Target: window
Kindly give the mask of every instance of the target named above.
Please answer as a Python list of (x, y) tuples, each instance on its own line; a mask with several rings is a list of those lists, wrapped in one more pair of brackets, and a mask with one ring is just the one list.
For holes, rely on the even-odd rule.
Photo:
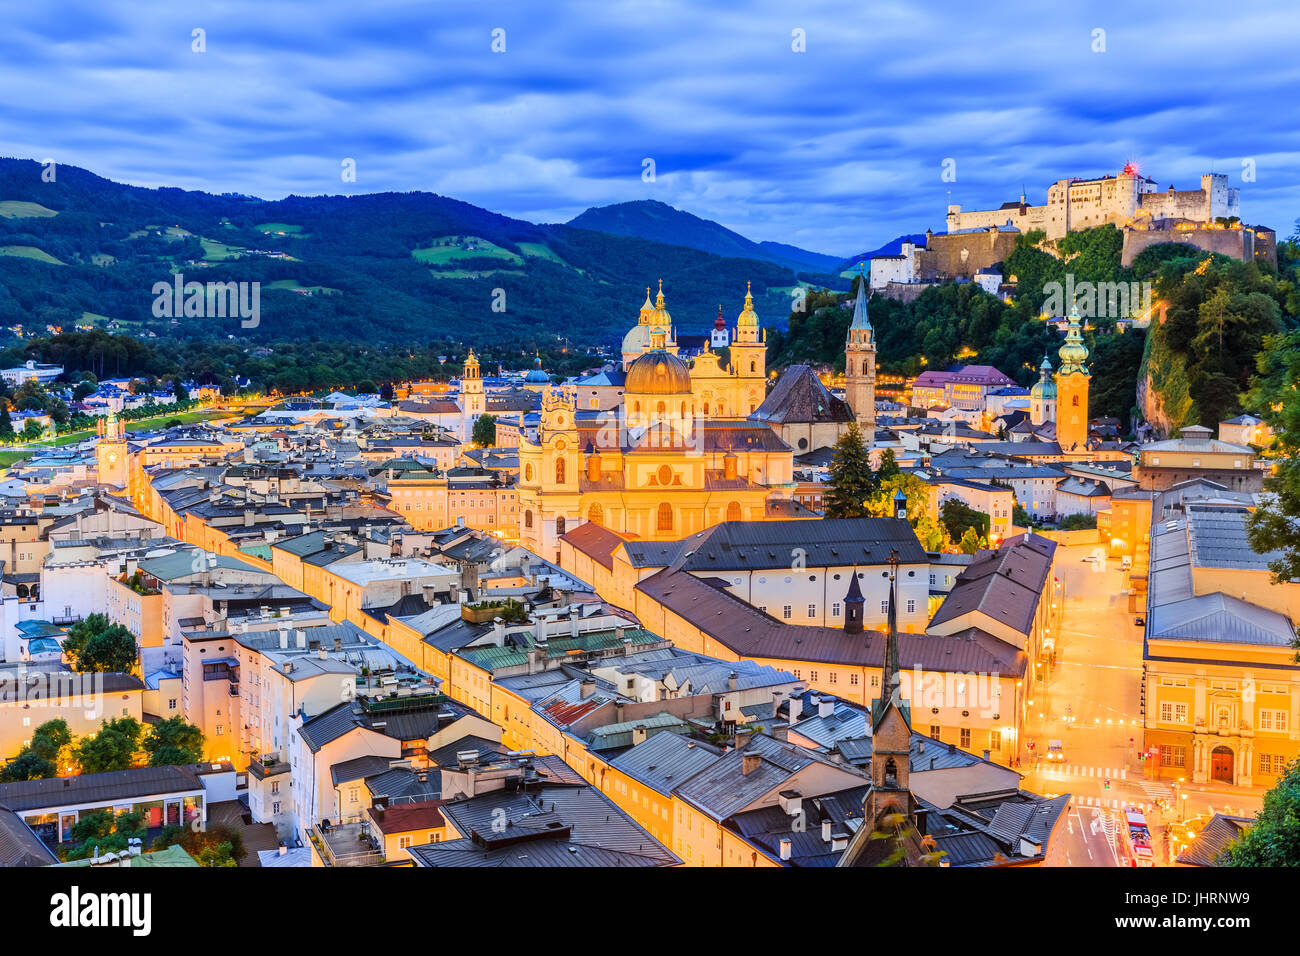
[(177, 699), (169, 699), (169, 709), (174, 710), (177, 708)]
[(929, 732), (930, 739), (939, 740), (941, 735), (941, 725), (930, 725)]
[(530, 529), (533, 527), (533, 516), (531, 510), (526, 510), (524, 514), (524, 527)]
[(742, 511), (739, 502), (733, 501), (727, 506), (726, 517), (726, 521), (738, 521), (742, 520)]
[(916, 609), (916, 603), (914, 599), (909, 599), (906, 603), (906, 608), (908, 613), (914, 613)]
[(355, 787), (351, 787), (348, 791), (348, 798), (349, 802), (354, 803), (358, 802), (359, 796), (359, 788)]
[(880, 675), (872, 675), (871, 682), (871, 688), (878, 688), (880, 685)]
[(1267, 754), (1261, 752), (1259, 755), (1259, 772), (1264, 774), (1273, 775), (1282, 775), (1286, 762), (1284, 755), (1274, 754)]
[(556, 535), (564, 535), (566, 531), (566, 519), (562, 516), (556, 518)]
[(789, 620), (792, 616), (792, 606), (788, 605), (783, 605), (783, 619)]
[(829, 683), (833, 684), (837, 683), (837, 672), (830, 672), (828, 676)]
[(1187, 703), (1181, 703), (1161, 702), (1160, 708), (1160, 718), (1161, 722), (1170, 722), (1185, 723), (1187, 720)]
[(817, 605), (809, 603), (808, 608), (808, 617), (816, 617), (817, 613)]
[(1176, 767), (1185, 767), (1185, 747), (1181, 746), (1177, 746), (1159, 745), (1159, 752), (1161, 764), (1165, 766)]
[(657, 517), (657, 530), (661, 532), (673, 531), (673, 514), (671, 505), (667, 502), (661, 502), (658, 508)]
[(224, 726), (220, 724), (216, 724), (216, 735), (220, 736), (224, 734)]
[(818, 672), (814, 670), (810, 672), (810, 681), (814, 682), (818, 680)]
[(279, 814), (281, 811), (281, 803), (278, 801), (274, 801), (272, 805), (273, 814)]
[(850, 675), (850, 684), (856, 687), (859, 683), (859, 675), (855, 673)]
[(280, 785), (279, 781), (273, 781), (271, 787), (271, 793), (274, 795), (278, 794)]
[(1002, 736), (1001, 731), (995, 730), (990, 732), (990, 751), (1001, 751)]
[(398, 837), (398, 849), (408, 849), (412, 844), (412, 837), (408, 835)]
[(589, 509), (588, 516), (588, 520), (593, 523), (602, 524), (604, 519), (603, 508), (599, 503), (591, 505)]
[(1277, 710), (1261, 708), (1259, 712), (1259, 729), (1266, 730), (1287, 731), (1289, 714), (1286, 710)]
[(888, 600), (882, 600), (880, 604), (881, 615), (888, 615)]
[(839, 602), (834, 602), (832, 606), (832, 618), (839, 618), (841, 614), (841, 606)]
[(969, 748), (971, 744), (971, 732), (970, 728), (960, 728), (960, 741), (959, 746), (963, 748)]

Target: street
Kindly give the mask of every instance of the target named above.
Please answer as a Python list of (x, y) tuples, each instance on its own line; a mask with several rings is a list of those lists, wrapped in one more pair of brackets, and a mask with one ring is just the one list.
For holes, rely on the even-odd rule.
[[(1174, 822), (1167, 844), (1174, 857), (1179, 852), (1175, 837), (1185, 841), (1186, 829), (1176, 824), (1177, 819), (1208, 818), (1217, 811), (1251, 816), (1261, 807), (1263, 791), (1146, 779), (1138, 755), (1144, 745), (1140, 707), (1143, 631), (1133, 620), (1140, 612), (1129, 612), (1126, 577), (1117, 558), (1093, 563), (1083, 561), (1097, 549), (1092, 545), (1059, 548), (1056, 573), (1063, 585), (1064, 613), (1056, 640), (1056, 664), (1039, 672), (1045, 679), (1038, 682), (1025, 732), (1026, 747), (1022, 752), (1026, 789), (1047, 795), (1072, 794), (1068, 828), (1060, 850), (1047, 860), (1054, 865), (1118, 866), (1118, 861), (1106, 831), (1121, 823), (1124, 807), (1134, 806), (1146, 814), (1157, 861), (1167, 865), (1165, 829)], [(1052, 740), (1060, 740), (1062, 759), (1049, 761), (1046, 754)]]

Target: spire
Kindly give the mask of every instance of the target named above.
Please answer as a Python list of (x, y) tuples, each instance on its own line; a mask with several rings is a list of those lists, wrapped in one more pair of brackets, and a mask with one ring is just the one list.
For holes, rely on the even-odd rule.
[(853, 319), (850, 328), (852, 330), (871, 330), (868, 314), (867, 297), (865, 291), (868, 280), (860, 263), (858, 289), (854, 307)]
[(1089, 354), (1083, 342), (1080, 324), (1081, 320), (1076, 305), (1072, 305), (1069, 315), (1065, 342), (1059, 350), (1061, 364), (1057, 375), (1090, 375), (1084, 364)]
[(658, 290), (655, 303), (655, 307), (661, 310), (665, 308), (665, 302), (662, 290), (662, 279), (658, 279)]
[(859, 634), (863, 632), (863, 613), (865, 605), (865, 601), (858, 583), (858, 572), (855, 564), (852, 571), (848, 591), (844, 599), (846, 612), (844, 628), (845, 634)]
[(910, 728), (910, 715), (901, 695), (900, 658), (897, 633), (897, 583), (899, 560), (897, 549), (891, 549), (889, 562), (890, 568), (890, 593), (886, 629), (886, 643), (882, 667), (881, 697), (873, 702), (872, 727), (879, 727), (882, 718), (890, 707), (897, 707)]
[(744, 307), (737, 320), (737, 327), (758, 327), (758, 318), (753, 306), (753, 300), (751, 288), (751, 283), (747, 281), (747, 288)]

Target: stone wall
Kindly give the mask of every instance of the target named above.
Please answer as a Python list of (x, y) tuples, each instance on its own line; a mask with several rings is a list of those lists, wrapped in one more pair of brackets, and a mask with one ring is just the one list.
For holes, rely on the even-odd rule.
[(916, 251), (915, 277), (923, 282), (962, 277), (971, 279), (977, 271), (999, 265), (1014, 249), (1019, 232), (1005, 232), (995, 227), (986, 232), (931, 235), (926, 249)]
[(1227, 229), (1203, 227), (1185, 228), (1186, 224), (1181, 224), (1184, 228), (1176, 226), (1142, 229), (1125, 229), (1121, 263), (1125, 267), (1130, 266), (1137, 255), (1148, 247), (1164, 243), (1183, 243), (1204, 251), (1218, 253), (1242, 261), (1249, 261), (1257, 257), (1269, 262), (1276, 268), (1276, 253), (1275, 236), (1271, 230), (1261, 230), (1261, 242), (1257, 243), (1257, 233), (1249, 228)]

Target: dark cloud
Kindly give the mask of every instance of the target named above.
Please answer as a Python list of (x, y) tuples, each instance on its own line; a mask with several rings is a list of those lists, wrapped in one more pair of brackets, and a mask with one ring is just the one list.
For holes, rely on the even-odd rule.
[[(722, 5), (681, 2), (427, 3), (314, 0), (310, 4), (203, 0), (174, 4), (98, 1), (13, 6), (0, 37), (0, 154), (59, 159), (123, 181), (268, 195), (427, 189), (533, 221), (564, 221), (589, 205), (654, 197), (751, 235), (849, 255), (903, 232), (942, 228), (945, 205), (986, 206), (1017, 196), (1023, 184), (1034, 202), (1057, 177), (1113, 172), (1131, 158), (1162, 185), (1191, 186), (1203, 171), (1226, 171), (1243, 192), (1244, 216), (1287, 232), (1299, 213), (1300, 135), (1294, 108), (1300, 88), (1300, 24), (1290, 0), (1265, 0), (1247, 5), (1078, 2), (1062, 7), (1035, 0), (1010, 0), (987, 10), (966, 0), (834, 2), (803, 12), (780, 0)], [(357, 160), (358, 182), (340, 182), (340, 161)], [(191, 52), (193, 29), (206, 30), (206, 53)], [(505, 29), (506, 53), (490, 50), (495, 28)], [(1245, 159), (1255, 160), (1256, 182), (1240, 182)], [(956, 182), (940, 179), (945, 158), (956, 161)], [(641, 179), (645, 158), (656, 161), (655, 182)], [(792, 52), (794, 31), (802, 31), (807, 52)], [(1095, 30), (1104, 30), (1105, 52), (1093, 52)]]

